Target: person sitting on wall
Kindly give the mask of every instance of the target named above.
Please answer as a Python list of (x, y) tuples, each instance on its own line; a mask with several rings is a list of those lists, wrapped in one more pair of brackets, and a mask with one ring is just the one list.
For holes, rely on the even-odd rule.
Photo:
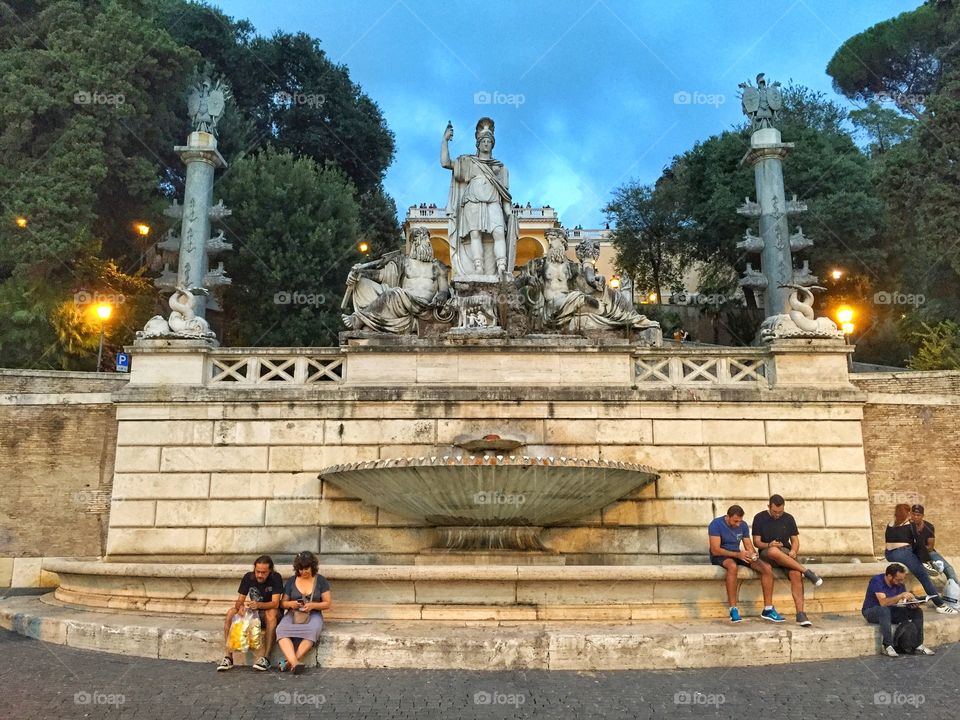
[(743, 520), (744, 510), (740, 505), (731, 505), (726, 515), (713, 519), (708, 528), (710, 562), (714, 565), (723, 567), (727, 571), (725, 580), (731, 622), (737, 623), (742, 620), (737, 604), (737, 574), (739, 566), (749, 567), (759, 574), (764, 601), (764, 608), (761, 614), (761, 618), (778, 623), (786, 621), (772, 605), (772, 598), (774, 581), (771, 566), (760, 559), (751, 539), (749, 525)]
[[(270, 668), (269, 656), (274, 642), (274, 636), (278, 623), (278, 610), (283, 584), (282, 576), (274, 570), (274, 562), (269, 555), (262, 555), (254, 561), (254, 570), (243, 575), (238, 590), (238, 596), (233, 606), (227, 611), (224, 622), (224, 637), (226, 646), (233, 618), (249, 609), (258, 611), (263, 632), (261, 646), (258, 651), (260, 655), (252, 666), (255, 670), (264, 671)], [(217, 671), (228, 671), (234, 666), (232, 653), (228, 647), (225, 655), (217, 667)]]
[(824, 582), (816, 573), (800, 564), (796, 559), (799, 551), (799, 533), (794, 517), (784, 511), (785, 499), (777, 493), (769, 499), (768, 509), (756, 514), (752, 522), (753, 543), (759, 550), (760, 558), (772, 566), (783, 568), (791, 584), (791, 590), (796, 610), (796, 620), (799, 625), (806, 627), (813, 625), (804, 611), (804, 597), (803, 578), (806, 577), (817, 588)]
[(943, 614), (960, 615), (960, 611), (945, 603), (930, 578), (915, 550), (917, 539), (915, 528), (910, 519), (910, 506), (906, 504), (895, 505), (894, 520), (887, 525), (885, 532), (885, 541), (886, 545), (885, 556), (888, 561), (899, 563), (907, 568), (921, 584), (935, 606), (937, 611)]
[[(277, 628), (278, 644), (285, 657), (279, 668), (281, 672), (288, 670), (294, 674), (301, 674), (303, 667), (302, 659), (317, 642), (324, 626), (322, 612), (332, 606), (330, 586), (326, 578), (318, 574), (319, 560), (313, 552), (303, 551), (293, 559), (294, 574), (285, 585), (281, 605), (287, 611)], [(299, 645), (294, 647), (294, 639), (299, 639)]]
[(911, 508), (911, 522), (913, 523), (917, 540), (915, 551), (918, 557), (925, 565), (930, 564), (949, 579), (960, 584), (955, 570), (935, 548), (935, 533), (934, 526), (924, 519), (924, 506), (919, 504), (914, 504)]
[(881, 625), (881, 655), (898, 658), (899, 654), (893, 646), (893, 623), (901, 624), (909, 619), (918, 627), (920, 645), (914, 650), (914, 654), (931, 655), (935, 653), (923, 644), (923, 614), (919, 605), (902, 605), (916, 600), (915, 596), (906, 590), (904, 583), (905, 573), (903, 566), (897, 563), (890, 563), (883, 574), (875, 575), (870, 579), (862, 608), (862, 614), (868, 623)]

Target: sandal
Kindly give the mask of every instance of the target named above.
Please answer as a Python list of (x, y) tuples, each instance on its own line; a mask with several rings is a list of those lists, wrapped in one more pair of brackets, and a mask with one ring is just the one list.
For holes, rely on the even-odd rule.
[(302, 664), (298, 664), (293, 666), (292, 670), (292, 674), (296, 675), (300, 675), (303, 671), (303, 666)]
[(278, 664), (278, 672), (284, 673), (288, 671), (288, 663), (286, 659), (281, 659)]

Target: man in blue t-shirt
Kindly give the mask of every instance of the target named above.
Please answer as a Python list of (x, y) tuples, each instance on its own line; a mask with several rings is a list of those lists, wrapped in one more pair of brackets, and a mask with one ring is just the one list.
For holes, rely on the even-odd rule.
[(708, 528), (710, 563), (724, 568), (726, 572), (725, 581), (731, 622), (737, 623), (742, 620), (737, 604), (737, 575), (739, 566), (749, 567), (759, 574), (764, 601), (764, 607), (761, 618), (780, 623), (786, 621), (772, 605), (772, 599), (774, 579), (770, 565), (760, 560), (752, 542), (749, 525), (743, 520), (744, 510), (740, 505), (731, 505), (726, 515), (713, 519)]
[(903, 566), (898, 563), (890, 563), (883, 574), (875, 575), (870, 579), (861, 612), (869, 624), (880, 624), (882, 644), (881, 654), (888, 657), (899, 657), (898, 653), (893, 646), (893, 638), (892, 623), (900, 623), (910, 620), (918, 627), (920, 644), (915, 650), (915, 654), (931, 655), (935, 653), (923, 645), (923, 613), (919, 604), (903, 605), (908, 602), (916, 601), (916, 597), (906, 590), (904, 583), (906, 573)]

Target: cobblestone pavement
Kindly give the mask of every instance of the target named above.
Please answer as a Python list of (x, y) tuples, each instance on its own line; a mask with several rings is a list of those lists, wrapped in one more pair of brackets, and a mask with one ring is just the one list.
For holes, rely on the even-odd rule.
[(44, 643), (0, 630), (0, 718), (119, 718), (286, 719), (311, 717), (424, 719), (439, 718), (591, 718), (702, 717), (840, 719), (891, 717), (957, 718), (960, 701), (960, 645), (942, 646), (935, 657), (871, 658), (727, 670), (716, 669), (663, 672), (491, 672), (310, 669), (299, 677), (238, 667), (218, 674), (213, 665), (119, 656)]

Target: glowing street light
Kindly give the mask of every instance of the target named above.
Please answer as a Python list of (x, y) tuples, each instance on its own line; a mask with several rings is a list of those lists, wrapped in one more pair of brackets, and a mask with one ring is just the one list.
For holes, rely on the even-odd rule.
[(851, 307), (843, 305), (837, 309), (837, 319), (842, 325), (847, 324), (851, 324), (854, 316), (854, 311)]
[(647, 299), (649, 303), (654, 303), (658, 300), (657, 299), (658, 296), (656, 292), (652, 292), (649, 294)]
[(18, 228), (23, 229), (27, 227), (28, 221), (26, 217), (22, 216), (15, 217), (15, 223)]
[(149, 235), (151, 231), (151, 227), (145, 223), (134, 223), (133, 228), (140, 236), (145, 237)]
[(845, 272), (840, 269), (835, 269), (831, 271), (831, 277), (835, 280), (840, 280)]
[(370, 249), (370, 244), (366, 241), (361, 241), (358, 245), (358, 249), (361, 254), (367, 254)]
[(96, 313), (100, 320), (100, 333), (96, 371), (100, 373), (101, 369), (102, 356), (104, 340), (104, 323), (110, 316), (112, 312), (112, 306), (105, 303), (101, 303), (96, 306)]
[(610, 279), (608, 283), (609, 287), (616, 290), (621, 287), (621, 278), (617, 275), (613, 275)]

